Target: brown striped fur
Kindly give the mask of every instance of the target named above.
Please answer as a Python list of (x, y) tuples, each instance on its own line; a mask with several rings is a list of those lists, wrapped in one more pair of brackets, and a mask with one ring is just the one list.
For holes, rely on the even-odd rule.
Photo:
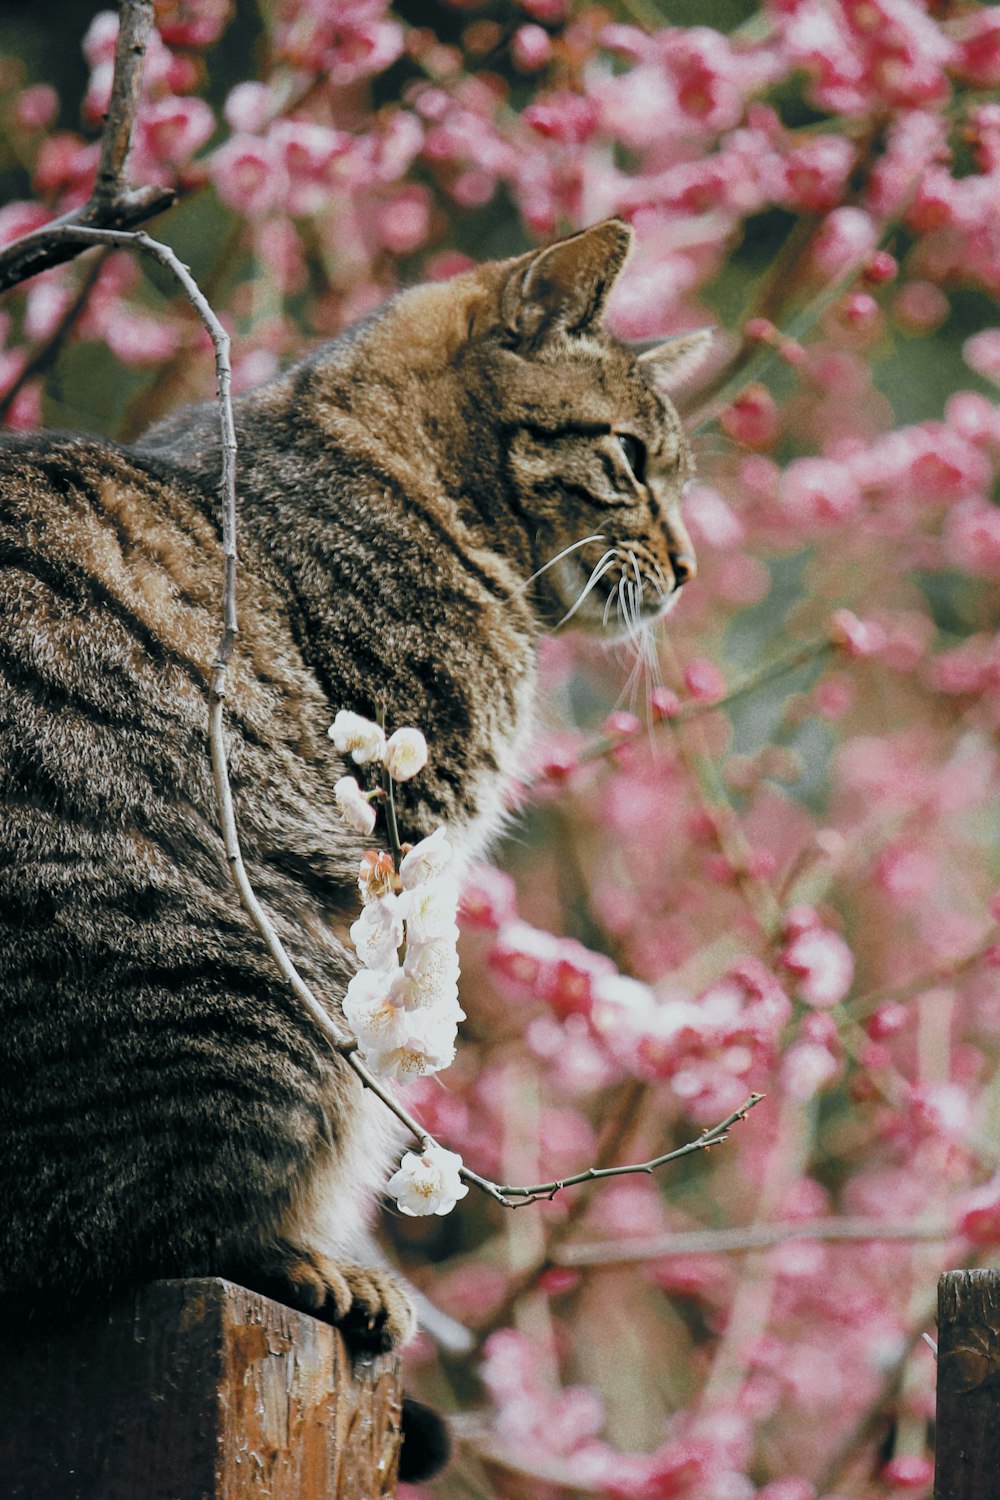
[[(352, 1247), (393, 1148), (388, 1116), (328, 1049), (275, 971), (228, 882), (209, 767), (205, 686), (219, 635), (221, 556), (217, 499), (220, 451), (214, 407), (179, 413), (130, 450), (80, 436), (12, 436), (0, 444), (0, 981), (3, 1008), (0, 1091), (0, 1292), (20, 1307), (60, 1306), (156, 1275), (232, 1274), (322, 1312), (384, 1345), (403, 1340), (412, 1324), (407, 1300), (383, 1273), (362, 1270)], [(399, 795), (404, 838), (447, 824), (468, 854), (495, 833), (531, 720), (536, 640), (568, 611), (606, 547), (630, 545), (574, 620), (599, 632), (609, 592), (628, 565), (642, 573), (650, 618), (694, 566), (676, 507), (691, 464), (675, 413), (659, 388), (699, 340), (673, 342), (642, 364), (602, 328), (603, 301), (629, 250), (629, 230), (613, 220), (546, 250), (402, 294), (359, 327), (237, 403), (241, 630), (227, 694), (227, 735), (236, 808), (251, 879), (305, 977), (334, 1009), (352, 970), (342, 934), (355, 913), (361, 839), (334, 814), (332, 787), (346, 769), (324, 733), (338, 707), (423, 727), (433, 750), (430, 768)], [(528, 584), (529, 575), (591, 532), (604, 535)]]

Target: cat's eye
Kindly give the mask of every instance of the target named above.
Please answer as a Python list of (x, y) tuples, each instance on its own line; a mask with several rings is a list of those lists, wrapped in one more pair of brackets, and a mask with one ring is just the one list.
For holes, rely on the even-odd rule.
[(646, 450), (644, 444), (632, 434), (621, 432), (617, 432), (615, 436), (634, 477), (639, 484), (645, 484), (646, 456)]

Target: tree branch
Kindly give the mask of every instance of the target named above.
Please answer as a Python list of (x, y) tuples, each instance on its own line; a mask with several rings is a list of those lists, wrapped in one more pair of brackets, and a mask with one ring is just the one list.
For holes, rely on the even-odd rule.
[(804, 1240), (827, 1242), (944, 1242), (954, 1233), (944, 1221), (918, 1222), (897, 1222), (861, 1217), (790, 1221), (739, 1226), (720, 1230), (700, 1230), (660, 1235), (649, 1239), (601, 1241), (565, 1245), (556, 1249), (552, 1257), (555, 1263), (569, 1267), (621, 1265), (669, 1257), (699, 1254), (738, 1254)]
[(140, 100), (144, 59), (153, 20), (153, 0), (122, 0), (111, 95), (101, 142), (101, 151), (95, 184), (87, 204), (24, 236), (0, 252), (0, 293), (49, 268), (75, 258), (87, 244), (60, 235), (61, 230), (74, 227), (128, 231), (169, 207), (176, 197), (173, 190), (154, 185), (131, 190), (126, 184), (125, 172)]

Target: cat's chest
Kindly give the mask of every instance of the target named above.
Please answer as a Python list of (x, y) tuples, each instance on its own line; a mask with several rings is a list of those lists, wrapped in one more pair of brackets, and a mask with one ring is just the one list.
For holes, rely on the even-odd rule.
[(517, 789), (524, 779), (528, 750), (535, 728), (537, 693), (537, 672), (533, 656), (521, 664), (504, 710), (498, 705), (488, 705), (482, 726), (483, 752), (469, 778), (466, 800), (468, 813), (458, 843), (466, 858), (477, 858), (495, 840), (511, 817), (517, 801)]

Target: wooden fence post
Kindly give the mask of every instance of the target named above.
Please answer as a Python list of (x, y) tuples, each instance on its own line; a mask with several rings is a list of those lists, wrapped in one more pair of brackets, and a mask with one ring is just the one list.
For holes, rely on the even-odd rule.
[(942, 1274), (938, 1286), (938, 1338), (935, 1500), (995, 1500), (1000, 1494), (1000, 1270), (963, 1270)]
[(381, 1356), (353, 1372), (343, 1341), (335, 1329), (222, 1279), (153, 1282), (110, 1311), (49, 1330), (20, 1332), (0, 1342), (0, 1493), (8, 1500), (390, 1500), (395, 1491), (400, 1442), (401, 1398), (395, 1357)]

